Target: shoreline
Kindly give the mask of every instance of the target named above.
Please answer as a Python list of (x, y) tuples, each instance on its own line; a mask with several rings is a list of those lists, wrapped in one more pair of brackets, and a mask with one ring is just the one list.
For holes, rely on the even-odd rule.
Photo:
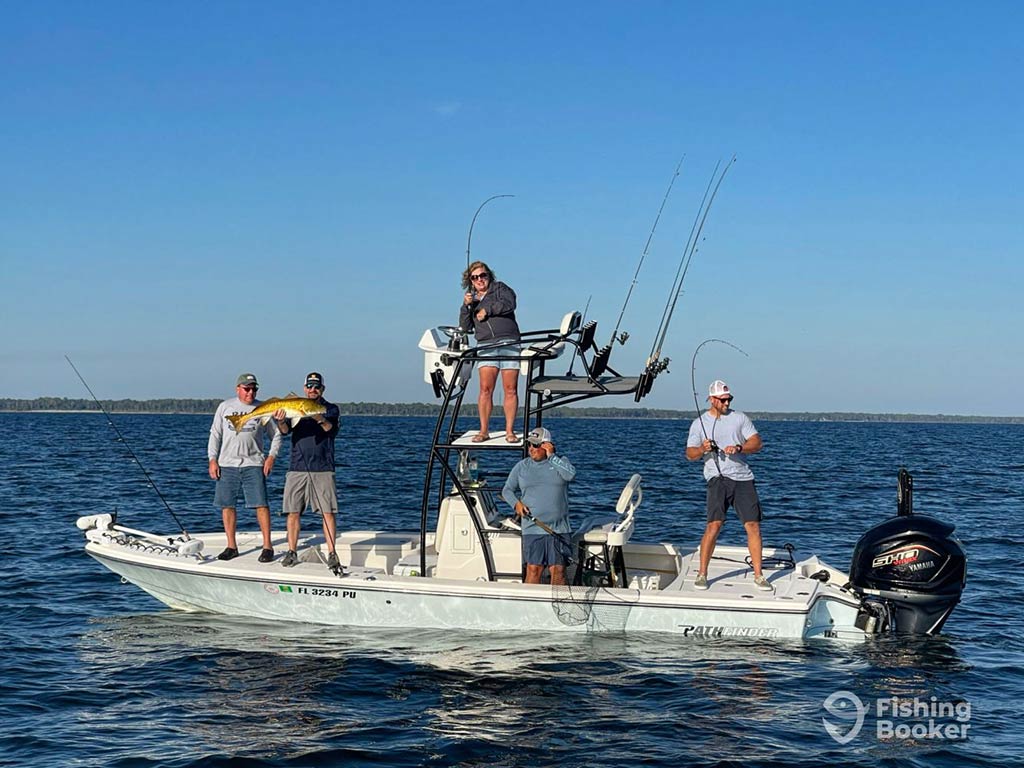
[[(767, 412), (745, 411), (754, 421), (833, 423), (903, 423), (1024, 425), (1024, 417), (1010, 416), (988, 416), (929, 414), (879, 414), (856, 412)], [(618, 412), (587, 413), (585, 409), (567, 409), (560, 413), (556, 410), (548, 414), (548, 418), (607, 419), (665, 421), (691, 421), (694, 413), (685, 411), (672, 412), (666, 411), (655, 414), (631, 414), (630, 409), (610, 409)], [(181, 416), (212, 416), (214, 411), (150, 410), (121, 410), (107, 408), (110, 415)], [(0, 409), (0, 414), (35, 414), (58, 415), (92, 414), (103, 415), (99, 409), (37, 409)], [(413, 418), (436, 419), (436, 413), (370, 413), (354, 410), (346, 411), (343, 406), (340, 413), (343, 417), (396, 418)], [(462, 413), (463, 418), (476, 418), (476, 413)]]

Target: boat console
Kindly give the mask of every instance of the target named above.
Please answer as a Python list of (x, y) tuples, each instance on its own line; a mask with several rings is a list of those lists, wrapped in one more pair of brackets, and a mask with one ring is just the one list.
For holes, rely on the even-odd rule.
[[(421, 511), (420, 575), (429, 575), (426, 541), (431, 509), (439, 510), (434, 535), (437, 564), (433, 574), (441, 578), (476, 579), (488, 581), (522, 580), (520, 532), (496, 521), (495, 490), (469, 474), (467, 467), (492, 451), (514, 451), (525, 457), (527, 453), (524, 439), (509, 444), (502, 435), (477, 444), (471, 440), (474, 433), (458, 433), (457, 422), (474, 366), (483, 354), (501, 350), (518, 362), (526, 382), (522, 424), (516, 430), (521, 436), (542, 425), (544, 412), (559, 406), (607, 395), (632, 395), (639, 400), (642, 377), (625, 377), (609, 366), (610, 349), (599, 350), (594, 342), (596, 322), (583, 323), (579, 311), (565, 314), (557, 328), (523, 333), (518, 342), (502, 341), (471, 345), (469, 333), (453, 325), (426, 329), (417, 346), (424, 352), (424, 379), (442, 402), (428, 460)], [(621, 508), (617, 531), (589, 531), (586, 546), (600, 549), (586, 556), (621, 559), (622, 548), (633, 529), (633, 511), (639, 502), (639, 474), (623, 494), (630, 511)], [(572, 359), (565, 374), (548, 372), (553, 362), (571, 350)], [(625, 584), (626, 575), (620, 563), (612, 582)], [(578, 376), (572, 372), (578, 360), (582, 372)]]

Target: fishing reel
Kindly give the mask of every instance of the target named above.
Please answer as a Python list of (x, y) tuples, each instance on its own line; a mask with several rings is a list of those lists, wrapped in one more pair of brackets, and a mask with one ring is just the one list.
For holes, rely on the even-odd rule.
[(670, 358), (666, 357), (662, 359), (657, 359), (650, 363), (647, 370), (654, 376), (656, 376), (667, 371), (670, 363)]

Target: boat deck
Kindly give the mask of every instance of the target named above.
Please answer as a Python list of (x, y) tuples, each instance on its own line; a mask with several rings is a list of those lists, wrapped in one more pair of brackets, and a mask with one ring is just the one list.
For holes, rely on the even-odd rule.
[[(745, 561), (749, 551), (744, 547), (718, 546), (709, 564), (707, 590), (698, 590), (693, 587), (699, 568), (699, 550), (695, 550), (683, 557), (681, 573), (670, 583), (662, 588), (663, 592), (676, 591), (719, 599), (753, 600), (758, 602), (775, 601), (791, 601), (795, 603), (808, 603), (820, 582), (811, 579), (802, 567), (781, 569), (764, 567), (763, 572), (773, 588), (772, 592), (759, 590), (754, 583), (754, 571)], [(766, 548), (763, 555), (764, 559), (786, 555), (785, 551)]]
[[(665, 565), (653, 558), (676, 556), (675, 550), (660, 544), (632, 543), (625, 547), (629, 584), (628, 593), (691, 599), (700, 602), (741, 602), (798, 609), (810, 603), (821, 582), (810, 578), (811, 574), (823, 569), (831, 572), (831, 586), (840, 587), (842, 574), (813, 559), (810, 564), (798, 563), (796, 568), (779, 569), (765, 568), (764, 573), (774, 588), (771, 592), (759, 590), (754, 584), (754, 573), (744, 560), (748, 553), (745, 547), (718, 546), (709, 566), (707, 590), (698, 590), (693, 587), (699, 566), (699, 551), (695, 549), (678, 552), (679, 572), (664, 568), (651, 570), (629, 566), (630, 561)], [(194, 534), (204, 543), (203, 559), (193, 561), (204, 570), (221, 571), (263, 580), (306, 578), (336, 578), (326, 566), (327, 550), (321, 534), (300, 536), (298, 565), (282, 568), (281, 561), (288, 548), (285, 531), (276, 531), (271, 534), (276, 556), (269, 564), (258, 562), (263, 540), (258, 532), (239, 532), (237, 536), (239, 555), (228, 561), (216, 560), (217, 555), (227, 544), (223, 533)], [(344, 531), (338, 534), (336, 548), (345, 571), (345, 579), (391, 581), (398, 563), (418, 560), (418, 532)], [(775, 549), (765, 548), (765, 559), (777, 556)], [(515, 582), (504, 582), (502, 586), (532, 588)], [(429, 579), (424, 581), (450, 582), (446, 579)], [(573, 587), (585, 591), (587, 587)]]

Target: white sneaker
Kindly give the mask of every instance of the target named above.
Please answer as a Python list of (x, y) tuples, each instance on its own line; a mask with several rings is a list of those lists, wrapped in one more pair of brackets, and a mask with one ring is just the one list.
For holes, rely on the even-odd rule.
[(698, 574), (694, 582), (694, 589), (699, 590), (709, 590), (708, 582), (706, 574)]
[(769, 583), (766, 577), (762, 574), (763, 575), (755, 577), (754, 583), (757, 588), (762, 591), (773, 592), (774, 590), (773, 586)]

